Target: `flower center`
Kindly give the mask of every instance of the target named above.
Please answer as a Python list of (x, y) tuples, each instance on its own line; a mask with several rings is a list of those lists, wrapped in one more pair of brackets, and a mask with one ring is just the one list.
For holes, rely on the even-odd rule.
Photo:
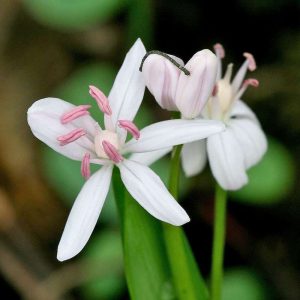
[(220, 107), (223, 113), (227, 112), (227, 111), (230, 106), (232, 102), (233, 96), (233, 90), (232, 86), (227, 80), (223, 79), (222, 79), (218, 81), (217, 86), (218, 87), (217, 96), (219, 100)]
[(94, 139), (95, 151), (99, 158), (104, 158), (109, 159), (109, 158), (104, 149), (103, 146), (102, 142), (104, 141), (108, 142), (116, 148), (116, 150), (119, 150), (120, 147), (119, 140), (117, 133), (114, 132), (109, 130), (103, 130), (96, 134), (96, 135)]

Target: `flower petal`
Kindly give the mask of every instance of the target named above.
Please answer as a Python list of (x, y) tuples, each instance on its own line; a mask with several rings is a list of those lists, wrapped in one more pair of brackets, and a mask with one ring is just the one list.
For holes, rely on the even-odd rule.
[(176, 145), (183, 144), (199, 140), (220, 132), (224, 130), (224, 125), (222, 122), (211, 120), (198, 120), (200, 119), (186, 120), (179, 119), (175, 120), (169, 120), (156, 123), (146, 127), (140, 131), (140, 140), (130, 140), (123, 148), (124, 153), (129, 152), (145, 152), (158, 150)]
[(121, 177), (124, 184), (129, 192), (138, 203), (152, 215), (159, 220), (178, 226), (188, 223), (190, 219), (185, 211), (172, 196), (168, 191), (159, 177), (148, 167), (130, 160), (124, 160), (122, 163), (118, 164), (121, 173)]
[(113, 130), (117, 129), (117, 122), (119, 119), (132, 121), (134, 118), (139, 108), (144, 94), (145, 86), (144, 80), (142, 74), (139, 70), (139, 67), (143, 57), (146, 53), (145, 47), (140, 39), (138, 39), (127, 54), (121, 68), (118, 73), (108, 98), (112, 112), (111, 116), (105, 116), (105, 125), (107, 129)]
[(200, 173), (204, 168), (207, 160), (206, 149), (206, 141), (204, 140), (199, 140), (201, 141), (197, 141), (183, 145), (181, 156), (182, 165), (185, 175), (188, 177), (194, 176)]
[(178, 109), (175, 103), (175, 96), (178, 80), (181, 72), (176, 66), (163, 56), (156, 54), (151, 54), (144, 62), (142, 71), (145, 81), (147, 87), (150, 91), (160, 106), (165, 109), (173, 111)]
[(237, 100), (233, 105), (230, 115), (231, 118), (235, 117), (238, 118), (248, 118), (258, 123), (260, 123), (259, 122), (254, 113), (242, 100)]
[[(96, 121), (91, 117), (89, 115), (83, 116), (66, 124), (61, 123), (60, 119), (63, 114), (75, 107), (75, 106), (65, 101), (55, 98), (45, 98), (35, 102), (29, 109), (27, 113), (28, 119), (28, 123), (32, 131), (35, 136), (57, 152), (75, 160), (81, 160), (85, 153), (90, 153), (92, 158), (96, 157), (94, 150), (93, 139)], [(82, 128), (87, 131), (87, 135), (83, 136), (77, 140), (69, 144), (63, 146), (57, 141), (57, 137), (66, 134), (77, 128)]]
[(130, 160), (149, 166), (164, 156), (172, 151), (172, 147), (167, 147), (169, 148), (166, 148), (154, 151), (148, 152), (137, 153), (133, 153), (130, 157)]
[(109, 189), (112, 173), (113, 165), (105, 166), (91, 176), (89, 180), (85, 183), (78, 196), (73, 206), (64, 229), (58, 248), (57, 259), (63, 261), (71, 258), (78, 254), (83, 248), (89, 239), (99, 217), (101, 210)]
[(232, 130), (228, 129), (227, 130), (219, 134), (212, 136), (207, 139), (207, 147), (208, 157), (211, 169), (213, 174), (217, 181), (223, 189), (228, 190), (236, 190), (240, 188), (248, 182), (244, 157), (242, 150)]
[(239, 143), (244, 154), (245, 159), (246, 167), (249, 168), (258, 163), (266, 151), (267, 149), (267, 140), (265, 135), (258, 123), (250, 119), (237, 119), (239, 118), (230, 120), (229, 125)]
[(215, 84), (217, 73), (217, 58), (210, 50), (206, 49), (196, 53), (185, 66), (186, 69), (190, 71), (190, 75), (186, 75), (182, 72), (181, 72), (178, 83), (175, 99), (176, 104), (179, 110), (185, 118), (193, 118), (199, 116), (203, 108), (212, 92), (213, 88)]

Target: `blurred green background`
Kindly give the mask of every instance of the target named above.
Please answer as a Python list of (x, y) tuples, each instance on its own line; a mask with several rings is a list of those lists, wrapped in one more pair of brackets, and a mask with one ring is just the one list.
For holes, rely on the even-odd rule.
[[(107, 94), (128, 49), (139, 36), (148, 50), (156, 49), (179, 56), (186, 62), (197, 50), (211, 47), (217, 42), (222, 42), (226, 51), (225, 63), (234, 62), (237, 68), (243, 61), (242, 52), (247, 51), (255, 55), (258, 66), (255, 76), (260, 80), (260, 88), (248, 91), (243, 98), (257, 114), (269, 139), (269, 149), (263, 160), (249, 171), (250, 184), (236, 193), (231, 193), (228, 211), (228, 227), (225, 256), (224, 300), (300, 300), (300, 264), (299, 260), (300, 206), (299, 161), (300, 147), (300, 2), (296, 0), (213, 1), (179, 0), (152, 1), (145, 0), (1, 0), (0, 5), (0, 158), (1, 162), (0, 209), (0, 289), (7, 299), (105, 299), (128, 299), (122, 260), (122, 249), (116, 209), (112, 192), (108, 197), (96, 229), (84, 251), (69, 262), (59, 264), (56, 260), (56, 248), (70, 208), (84, 181), (80, 174), (80, 164), (64, 158), (43, 145), (33, 137), (26, 122), (26, 111), (35, 100), (49, 96), (59, 97), (76, 104), (92, 103), (92, 115), (100, 121), (102, 117), (88, 94), (88, 84), (96, 85)], [(213, 180), (207, 167), (204, 173), (188, 181), (182, 178), (181, 185), (182, 201), (192, 220), (185, 228), (201, 270), (206, 277), (209, 271), (211, 251), (213, 200)], [(136, 121), (140, 128), (157, 120), (167, 119), (170, 115), (158, 107), (148, 91)], [(168, 158), (154, 164), (153, 168), (165, 181), (168, 177)]]

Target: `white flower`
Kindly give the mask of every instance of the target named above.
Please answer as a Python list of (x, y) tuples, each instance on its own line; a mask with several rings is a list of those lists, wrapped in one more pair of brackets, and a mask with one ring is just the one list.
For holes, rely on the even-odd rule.
[[(189, 221), (189, 217), (184, 210), (170, 194), (158, 176), (148, 167), (134, 160), (134, 157), (128, 159), (123, 156), (135, 152), (140, 161), (147, 160), (147, 151), (165, 151), (165, 149), (174, 145), (191, 142), (224, 130), (224, 126), (220, 122), (208, 120), (200, 120), (193, 122), (186, 120), (172, 120), (153, 124), (139, 131), (132, 121), (136, 114), (143, 98), (145, 86), (142, 76), (138, 69), (141, 61), (146, 52), (142, 43), (139, 39), (128, 53), (118, 74), (108, 98), (96, 87), (90, 85), (90, 95), (96, 100), (99, 107), (105, 115), (105, 129), (101, 129), (97, 122), (88, 114), (89, 105), (75, 106), (62, 100), (54, 98), (45, 98), (34, 103), (28, 111), (28, 122), (34, 135), (56, 151), (72, 159), (82, 161), (81, 170), (82, 174), (87, 180), (74, 203), (59, 244), (57, 258), (61, 261), (71, 258), (80, 252), (87, 242), (95, 226), (110, 186), (113, 167), (115, 164), (120, 170), (122, 181), (133, 198), (151, 214), (158, 219), (177, 226), (181, 225)], [(90, 163), (102, 165), (101, 169), (90, 176)], [(132, 140), (126, 142), (127, 131), (133, 136)]]
[(216, 179), (223, 189), (230, 190), (236, 190), (240, 188), (248, 182), (246, 170), (257, 163), (262, 157), (266, 151), (267, 147), (267, 140), (255, 115), (245, 103), (239, 100), (249, 85), (257, 87), (259, 83), (256, 79), (248, 79), (244, 80), (247, 70), (254, 71), (256, 67), (255, 61), (252, 55), (248, 53), (244, 53), (246, 60), (238, 71), (233, 80), (231, 82), (232, 64), (228, 65), (225, 75), (221, 79), (221, 59), (225, 56), (225, 52), (223, 48), (220, 44), (216, 44), (215, 49), (218, 59), (218, 74), (216, 86), (201, 116), (206, 119), (213, 119), (223, 121), (227, 129), (223, 132), (207, 138), (207, 140), (198, 141), (184, 145), (182, 152), (182, 162), (184, 171), (187, 176), (195, 175), (201, 172), (205, 165), (207, 157), (213, 174)]
[[(239, 100), (249, 85), (258, 86), (258, 81), (254, 79), (243, 80), (248, 69), (253, 72), (256, 68), (255, 60), (250, 53), (244, 53), (246, 60), (231, 82), (232, 64), (228, 66), (225, 76), (221, 79), (222, 69), (221, 60), (226, 54), (221, 44), (215, 44), (215, 50), (217, 58), (208, 50), (203, 50), (195, 54), (191, 60), (185, 65), (185, 69), (191, 73), (187, 75), (181, 71), (169, 59), (155, 54), (148, 56), (143, 65), (143, 73), (146, 85), (162, 108), (180, 111), (184, 119), (192, 119), (196, 122), (200, 118), (222, 121), (226, 126), (226, 130), (211, 136), (206, 140), (197, 141), (183, 145), (182, 153), (182, 163), (184, 171), (187, 176), (192, 176), (201, 172), (205, 165), (208, 157), (213, 175), (221, 186), (227, 190), (237, 190), (248, 182), (246, 170), (257, 163), (261, 159), (267, 148), (266, 138), (255, 115), (246, 104)], [(170, 148), (141, 155), (134, 155), (134, 159), (150, 164), (170, 151)], [(170, 56), (182, 66), (183, 62), (178, 58)]]

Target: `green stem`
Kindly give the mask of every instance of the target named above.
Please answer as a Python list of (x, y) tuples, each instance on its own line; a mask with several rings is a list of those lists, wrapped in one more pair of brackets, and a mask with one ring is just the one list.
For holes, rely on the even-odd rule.
[(223, 266), (224, 248), (225, 242), (226, 220), (226, 200), (227, 196), (226, 192), (218, 185), (216, 186), (215, 203), (214, 226), (213, 248), (212, 255), (211, 280), (211, 300), (220, 300), (222, 292)]
[[(204, 300), (208, 299), (208, 292), (204, 281), (198, 269), (198, 267), (187, 239), (182, 228), (163, 223), (163, 231), (167, 253), (172, 275), (173, 282), (177, 297), (176, 299), (183, 300)], [(173, 150), (172, 154), (169, 183), (169, 192), (176, 198), (178, 198), (178, 188), (180, 173), (180, 153), (183, 146), (176, 146)]]

